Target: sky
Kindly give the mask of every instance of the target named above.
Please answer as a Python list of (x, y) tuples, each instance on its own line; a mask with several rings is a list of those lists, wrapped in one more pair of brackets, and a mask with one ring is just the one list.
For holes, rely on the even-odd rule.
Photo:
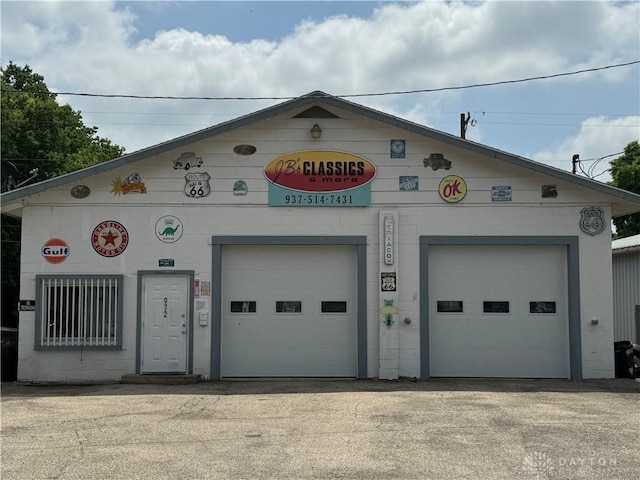
[[(530, 78), (640, 61), (640, 2), (568, 1), (277, 1), (54, 1), (36, 2), (3, 0), (0, 6), (1, 64), (27, 65), (43, 76), (50, 90), (54, 92), (185, 97), (294, 97), (318, 90), (337, 96), (439, 89)], [(629, 142), (640, 139), (640, 63), (626, 66), (526, 82), (434, 92), (348, 97), (352, 101), (451, 134), (460, 135), (460, 113), (470, 113), (467, 139), (569, 171), (573, 154), (580, 154), (584, 171), (601, 181), (609, 181), (608, 164)], [(98, 127), (98, 134), (126, 148), (127, 154), (276, 104), (284, 100), (185, 100), (108, 98), (58, 95), (58, 101), (81, 112), (85, 125)]]

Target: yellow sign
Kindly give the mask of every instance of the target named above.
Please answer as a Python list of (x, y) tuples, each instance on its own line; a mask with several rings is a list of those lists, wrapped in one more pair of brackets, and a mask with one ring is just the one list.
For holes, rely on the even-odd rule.
[(442, 179), (439, 184), (439, 191), (441, 198), (448, 202), (453, 203), (461, 201), (465, 196), (467, 192), (467, 186), (465, 181), (460, 176), (451, 175)]

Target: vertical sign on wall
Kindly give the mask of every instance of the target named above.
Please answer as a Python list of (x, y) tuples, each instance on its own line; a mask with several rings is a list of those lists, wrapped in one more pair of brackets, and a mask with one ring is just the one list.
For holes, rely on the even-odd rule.
[(406, 141), (403, 139), (391, 139), (390, 142), (390, 158), (405, 158), (406, 145)]
[(392, 380), (399, 378), (399, 324), (395, 318), (398, 311), (398, 262), (395, 257), (395, 247), (398, 243), (398, 212), (394, 210), (380, 210), (379, 215), (379, 261), (378, 265), (380, 277), (379, 303), (380, 307), (379, 350), (379, 379)]
[(394, 219), (392, 215), (385, 215), (384, 222), (384, 261), (385, 265), (393, 265), (394, 261), (394, 245), (393, 241), (394, 231)]

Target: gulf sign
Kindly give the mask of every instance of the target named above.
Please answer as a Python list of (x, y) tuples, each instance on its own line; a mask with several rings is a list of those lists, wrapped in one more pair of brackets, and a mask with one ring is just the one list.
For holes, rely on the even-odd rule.
[(345, 152), (331, 151), (297, 151), (280, 156), (270, 161), (264, 168), (264, 176), (273, 184), (291, 190), (313, 194), (319, 193), (342, 192), (359, 188), (368, 184), (376, 177), (376, 168), (374, 164), (359, 156)]
[(62, 240), (57, 238), (53, 238), (46, 241), (41, 250), (42, 255), (46, 261), (53, 264), (57, 264), (62, 262), (70, 255), (70, 250), (67, 244)]

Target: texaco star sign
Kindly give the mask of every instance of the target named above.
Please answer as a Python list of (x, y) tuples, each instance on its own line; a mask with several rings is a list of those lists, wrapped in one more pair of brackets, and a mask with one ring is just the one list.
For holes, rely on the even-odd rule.
[(120, 255), (127, 247), (129, 240), (128, 232), (124, 226), (118, 222), (114, 221), (104, 221), (94, 228), (91, 239), (94, 250), (99, 254), (106, 257), (114, 257)]

